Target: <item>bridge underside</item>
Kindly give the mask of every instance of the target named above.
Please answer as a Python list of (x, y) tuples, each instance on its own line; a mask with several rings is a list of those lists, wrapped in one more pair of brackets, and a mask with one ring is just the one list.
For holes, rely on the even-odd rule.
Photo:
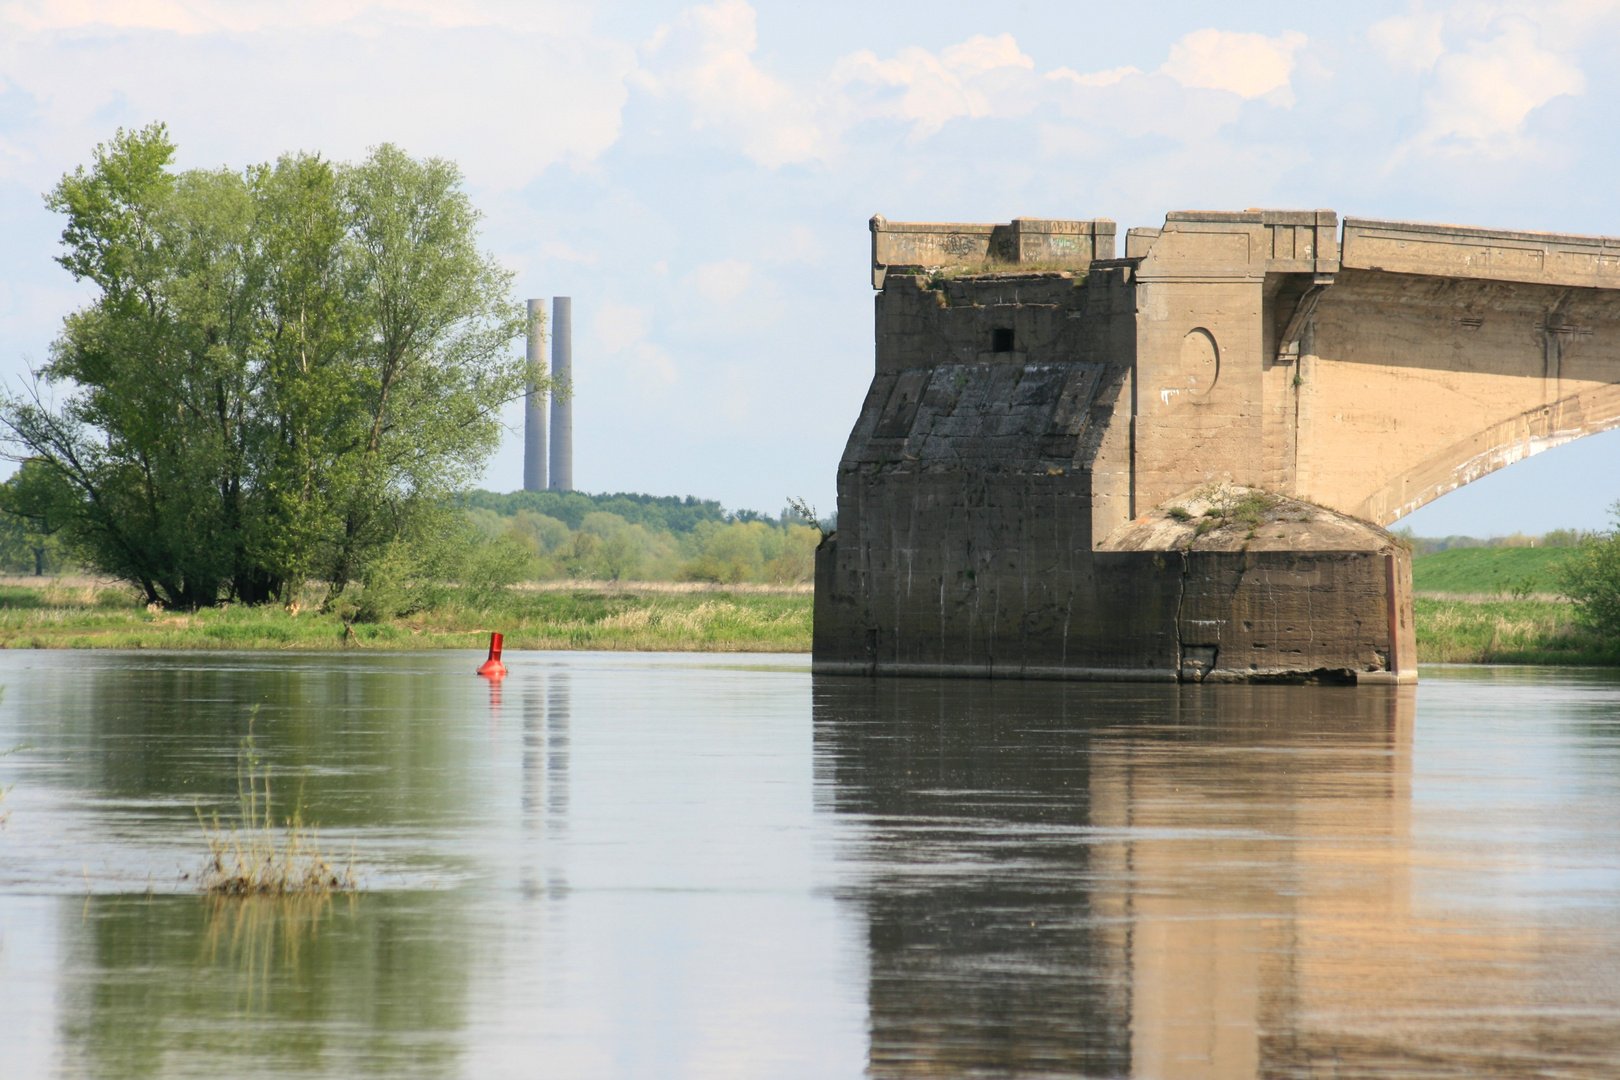
[(1292, 488), (1303, 497), (1381, 524), (1390, 523), (1453, 489), (1542, 450), (1620, 425), (1620, 290), (1434, 277), (1363, 270), (1342, 270), (1315, 309), (1309, 344), (1298, 360), (1296, 471)]
[(1327, 211), (1170, 214), (1161, 230), (1131, 230), (1117, 260), (1112, 222), (1018, 221), (1009, 226), (898, 225), (873, 219), (873, 282), (878, 286), (876, 374), (839, 469), (839, 532), (818, 552), (815, 663), (817, 671), (1073, 678), (1408, 680), (1414, 678), (1409, 556), (1381, 526), (1462, 484), (1551, 445), (1620, 425), (1620, 241), (1347, 219)]

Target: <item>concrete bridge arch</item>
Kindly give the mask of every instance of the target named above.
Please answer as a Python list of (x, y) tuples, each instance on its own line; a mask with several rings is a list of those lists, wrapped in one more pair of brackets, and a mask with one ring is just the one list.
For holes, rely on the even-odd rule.
[[(1239, 214), (1173, 214), (1155, 235), (1130, 237), (1142, 253), (1135, 267), (1144, 301), (1138, 312), (1135, 483), (1132, 511), (1138, 514), (1202, 482), (1220, 480), (1261, 486), (1385, 526), (1439, 496), (1539, 451), (1620, 426), (1620, 240), (1347, 218), (1340, 241), (1331, 212), (1258, 212)], [(1170, 346), (1196, 323), (1221, 341), (1221, 381), (1197, 413), (1164, 391), (1194, 377)]]

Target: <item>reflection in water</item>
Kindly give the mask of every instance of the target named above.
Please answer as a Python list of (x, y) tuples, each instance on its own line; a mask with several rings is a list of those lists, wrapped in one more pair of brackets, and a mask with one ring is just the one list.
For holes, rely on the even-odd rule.
[[(1440, 670), (1412, 691), (1374, 688), (1192, 687), (820, 679), (777, 659), (576, 654), (527, 656), (493, 697), (470, 655), (0, 654), (0, 746), (28, 748), (0, 761), (11, 819), (0, 833), (0, 1076), (795, 1076), (1461, 1077), (1620, 1077), (1620, 678), (1599, 673)], [(196, 811), (234, 805), (237, 755), (254, 706), (256, 746), (284, 811), (301, 804), (329, 852), (355, 850), (366, 893), (319, 902), (207, 901), (181, 876), (204, 858)]]
[[(23, 863), (0, 862), (0, 884), (57, 892), (64, 884), (95, 881), (96, 896), (62, 899), (54, 932), (63, 958), (55, 988), (57, 1023), (67, 1074), (118, 1077), (193, 1074), (241, 1075), (244, 1061), (265, 1072), (438, 1076), (456, 1073), (471, 981), (466, 906), (451, 892), (385, 890), (438, 882), (446, 866), (469, 861), (465, 851), (390, 851), (389, 834), (426, 835), (468, 820), (468, 728), (445, 717), (467, 714), (483, 687), (453, 682), (404, 658), (160, 657), (114, 660), (71, 658), (73, 693), (39, 695), (40, 683), (22, 680), (19, 707), (32, 767), (22, 786), (37, 802), (10, 840)], [(329, 852), (357, 847), (363, 878), (374, 891), (357, 897), (217, 900), (186, 894), (206, 851), (197, 813), (237, 810), (238, 759), (251, 716), (260, 774), (272, 776), (276, 817), (301, 809)], [(54, 819), (67, 831), (29, 834)]]
[[(156, 657), (137, 663), (86, 663), (70, 674), (72, 691), (18, 704), (53, 717), (50, 727), (30, 735), (33, 746), (60, 761), (70, 771), (52, 780), (109, 799), (156, 800), (188, 816), (196, 799), (209, 808), (235, 809), (238, 794), (236, 760), (251, 719), (257, 747), (272, 777), (277, 816), (291, 814), (298, 802), (319, 808), (322, 829), (373, 824), (439, 823), (465, 803), (465, 745), (441, 718), (459, 711), (455, 690), (476, 694), (478, 687), (458, 688), (438, 672), (413, 666), (407, 657), (367, 658), (348, 663), (271, 655), (252, 659)], [(38, 686), (19, 688), (38, 697)]]
[(1411, 836), (1414, 693), (1408, 688), (1220, 687), (1174, 688), (817, 678), (814, 698), (818, 776), (834, 810), (863, 822), (851, 860), (862, 872), (853, 894), (870, 925), (870, 1073), (875, 1076), (1030, 1075), (1213, 1077), (1395, 1075), (1520, 1076), (1535, 1062), (1558, 1060), (1571, 1075), (1605, 1075), (1620, 1054), (1614, 929), (1599, 937), (1539, 911), (1536, 920), (1448, 910), (1415, 894), (1413, 876), (1431, 856)]
[[(548, 684), (532, 679), (525, 687), (522, 742), (521, 808), (523, 828), (540, 846), (526, 849), (544, 857), (552, 855), (550, 845), (565, 838), (569, 798), (570, 708), (568, 674), (564, 671), (550, 673)], [(538, 873), (532, 863), (524, 864), (523, 890), (526, 896), (548, 895), (559, 896), (567, 891), (566, 875), (559, 863), (548, 859), (545, 869)]]
[(468, 981), (467, 944), (453, 895), (428, 893), (319, 900), (309, 898), (212, 901), (195, 897), (100, 897), (62, 906), (59, 933), (64, 945), (67, 977), (60, 988), (61, 1050), (69, 1075), (121, 1078), (186, 1074), (239, 1076), (249, 1062), (256, 1071), (381, 1076), (440, 1076), (456, 1074)]

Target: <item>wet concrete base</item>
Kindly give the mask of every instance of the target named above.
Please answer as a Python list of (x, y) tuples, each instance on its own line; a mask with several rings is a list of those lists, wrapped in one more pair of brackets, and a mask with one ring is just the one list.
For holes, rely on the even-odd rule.
[(1271, 682), (1338, 684), (1408, 682), (1416, 679), (1410, 556), (1381, 529), (1317, 507), (1242, 489), (1222, 489), (1177, 499), (1119, 529), (1096, 551), (1071, 552), (1067, 567), (1025, 568), (1011, 551), (970, 576), (921, 558), (883, 560), (839, 548), (857, 538), (834, 534), (818, 551), (813, 669), (818, 673), (1092, 681)]

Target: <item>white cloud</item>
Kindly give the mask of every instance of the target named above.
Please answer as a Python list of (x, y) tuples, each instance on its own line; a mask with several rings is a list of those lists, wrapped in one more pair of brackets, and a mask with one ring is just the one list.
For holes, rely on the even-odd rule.
[(886, 118), (911, 123), (915, 139), (934, 134), (953, 118), (1010, 114), (1008, 88), (1004, 76), (1027, 76), (1035, 62), (1021, 51), (1010, 34), (993, 37), (976, 36), (935, 54), (918, 47), (902, 48), (892, 59), (880, 60), (871, 50), (861, 50), (838, 61), (832, 79), (846, 97), (852, 120)]
[[(205, 20), (218, 5), (136, 0), (129, 6), (86, 3), (37, 5), (22, 13), (66, 24), (77, 10), (87, 20), (73, 28), (28, 29), (13, 7), (0, 16), (0, 68), (15, 100), (25, 102), (5, 123), (0, 172), (37, 189), (80, 160), (117, 126), (138, 126), (158, 118), (170, 123), (185, 163), (240, 165), (298, 148), (341, 158), (355, 158), (376, 142), (393, 141), (413, 152), (457, 159), (477, 186), (522, 187), (550, 165), (590, 163), (617, 140), (634, 54), (632, 47), (562, 30), (523, 30), (487, 25), (451, 28), (399, 25), (321, 30), (282, 28), (245, 31), (218, 28)], [(95, 20), (105, 10), (129, 11), (146, 25), (119, 28)]]
[(1490, 40), (1472, 41), (1462, 50), (1446, 52), (1435, 61), (1432, 89), (1424, 96), (1426, 123), (1417, 141), (1421, 145), (1451, 144), (1501, 154), (1521, 149), (1520, 129), (1531, 112), (1559, 96), (1583, 93), (1586, 83), (1583, 71), (1571, 60), (1540, 47), (1534, 26), (1513, 18)]
[(689, 275), (688, 280), (701, 296), (717, 305), (728, 304), (739, 296), (749, 286), (753, 272), (752, 265), (743, 261), (732, 259), (700, 265)]
[[(1011, 34), (976, 35), (936, 51), (910, 45), (884, 58), (868, 48), (842, 56), (821, 85), (795, 86), (763, 69), (755, 60), (758, 44), (756, 11), (744, 0), (720, 0), (686, 9), (642, 46), (643, 64), (633, 81), (657, 97), (680, 101), (690, 108), (692, 126), (725, 133), (745, 156), (768, 167), (813, 162), (831, 165), (845, 150), (842, 138), (854, 127), (879, 120), (906, 125), (914, 145), (959, 119), (1011, 119), (1028, 116), (1045, 102), (1094, 124), (1158, 133), (1174, 133), (1231, 120), (1242, 99), (1264, 97), (1276, 104), (1291, 104), (1295, 54), (1307, 43), (1304, 35), (1289, 31), (1275, 37), (1206, 29), (1187, 34), (1174, 45), (1161, 72), (1153, 77), (1130, 65), (1086, 73), (1062, 66), (1042, 75)], [(1164, 116), (1142, 119), (1144, 108), (1110, 98), (1103, 108), (1094, 94), (1127, 84), (1146, 95)], [(1219, 102), (1186, 90), (1222, 90), (1237, 96)], [(1073, 137), (1055, 136), (1050, 148), (1076, 146)]]
[(646, 326), (648, 314), (646, 309), (607, 301), (597, 305), (592, 325), (595, 336), (611, 352), (617, 352), (642, 340), (647, 334)]
[(1429, 13), (1415, 7), (1411, 14), (1390, 17), (1373, 24), (1367, 31), (1368, 41), (1391, 65), (1403, 70), (1422, 71), (1433, 67), (1445, 50), (1442, 34), (1445, 19), (1438, 13)]
[(788, 84), (761, 69), (751, 58), (758, 45), (755, 10), (743, 0), (720, 0), (713, 4), (686, 8), (673, 24), (662, 27), (644, 47), (645, 64), (636, 81), (657, 95), (678, 94), (692, 106), (694, 128), (717, 128), (736, 139), (745, 155), (768, 167), (812, 161), (827, 156), (830, 141), (817, 122), (814, 108)]
[(794, 225), (780, 231), (772, 230), (766, 239), (763, 248), (765, 260), (775, 263), (820, 263), (825, 256), (825, 249), (815, 231), (804, 225)]
[(1528, 150), (1523, 128), (1531, 113), (1559, 96), (1583, 94), (1587, 77), (1570, 53), (1600, 32), (1600, 24), (1612, 18), (1620, 7), (1616, 0), (1566, 0), (1550, 2), (1531, 0), (1465, 0), (1431, 11), (1415, 0), (1408, 14), (1384, 19), (1368, 28), (1368, 41), (1394, 68), (1428, 74), (1421, 126), (1416, 137), (1395, 152), (1397, 158), (1412, 148), (1484, 153), (1499, 158)]
[(940, 58), (945, 67), (962, 76), (969, 76), (1004, 67), (1033, 69), (1034, 61), (1019, 49), (1013, 36), (1005, 33), (994, 37), (977, 35), (963, 42), (943, 49)]
[(1061, 67), (1045, 74), (1045, 79), (1071, 82), (1077, 86), (1094, 87), (1101, 87), (1114, 85), (1129, 76), (1142, 74), (1141, 70), (1133, 66), (1124, 66), (1086, 74), (1080, 74), (1067, 67)]
[(188, 34), (260, 31), (270, 29), (307, 29), (386, 24), (441, 28), (496, 26), (523, 31), (567, 29), (583, 33), (591, 14), (584, 3), (525, 0), (13, 0), (0, 6), (0, 19), (30, 31), (93, 28), (152, 29)]
[(647, 340), (649, 313), (648, 309), (607, 301), (597, 304), (591, 325), (593, 338), (605, 351), (608, 366), (619, 369), (626, 377), (629, 385), (640, 387), (643, 398), (673, 384), (679, 379), (679, 372), (673, 358), (663, 346)]
[(1230, 32), (1208, 28), (1190, 32), (1172, 46), (1169, 57), (1160, 70), (1186, 87), (1229, 91), (1247, 99), (1276, 95), (1280, 104), (1292, 104), (1290, 80), (1295, 64), (1295, 55), (1307, 42), (1305, 35), (1291, 30), (1273, 38), (1254, 33)]

